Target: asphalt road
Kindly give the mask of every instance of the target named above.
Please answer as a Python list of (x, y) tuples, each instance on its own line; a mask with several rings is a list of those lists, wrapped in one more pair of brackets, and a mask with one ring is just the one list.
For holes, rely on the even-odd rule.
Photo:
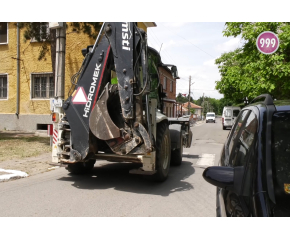
[(157, 183), (150, 181), (142, 176), (129, 174), (129, 170), (139, 166), (129, 163), (111, 163), (104, 161), (97, 162), (92, 173), (81, 176), (71, 175), (63, 168), (22, 179), (0, 183), (0, 217), (18, 216), (49, 216), (53, 217), (64, 216), (79, 216), (77, 217), (92, 216), (96, 217), (105, 216), (109, 217), (114, 216), (140, 216), (144, 217), (155, 216), (195, 217), (208, 216), (215, 216), (215, 188), (202, 179), (203, 170), (208, 166), (217, 164), (220, 154), (222, 145), (228, 134), (229, 130), (222, 130), (221, 122), (219, 118), (216, 123), (205, 123), (192, 127), (193, 135), (193, 140), (191, 148), (185, 148), (182, 166), (176, 167), (171, 167), (168, 179), (162, 183)]

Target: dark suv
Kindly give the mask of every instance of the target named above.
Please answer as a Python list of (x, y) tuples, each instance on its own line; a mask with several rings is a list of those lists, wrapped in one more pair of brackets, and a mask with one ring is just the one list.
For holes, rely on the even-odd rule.
[[(270, 95), (264, 94), (251, 101), (251, 104), (242, 109), (236, 120), (235, 124), (230, 132), (222, 150), (219, 166), (212, 166), (204, 170), (203, 175), (204, 179), (217, 187), (216, 212), (218, 216), (290, 216), (290, 100), (273, 101)], [(264, 98), (264, 101), (255, 102)]]

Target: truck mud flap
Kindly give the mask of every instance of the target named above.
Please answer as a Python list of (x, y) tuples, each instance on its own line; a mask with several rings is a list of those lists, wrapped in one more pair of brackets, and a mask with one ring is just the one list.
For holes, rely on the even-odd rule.
[(181, 146), (180, 147), (181, 142), (180, 144), (181, 136), (180, 136), (182, 133), (182, 125), (178, 124), (171, 124), (173, 125), (169, 125), (170, 136), (171, 140), (171, 150), (179, 149)]

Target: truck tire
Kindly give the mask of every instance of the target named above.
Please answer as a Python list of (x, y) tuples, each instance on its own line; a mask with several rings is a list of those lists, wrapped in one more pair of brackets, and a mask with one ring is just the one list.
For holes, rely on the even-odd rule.
[(226, 128), (227, 127), (223, 126), (223, 130), (226, 130)]
[(176, 166), (180, 166), (182, 162), (183, 148), (183, 137), (181, 132), (180, 137), (180, 145), (179, 147), (181, 148), (175, 149), (175, 150), (171, 152), (171, 165)]
[(166, 122), (162, 122), (157, 125), (156, 150), (156, 171), (157, 171), (153, 176), (154, 181), (163, 182), (167, 178), (169, 171), (171, 156), (171, 144), (169, 128), (167, 123)]
[(69, 172), (73, 174), (84, 174), (90, 172), (93, 168), (96, 161), (92, 159), (86, 162), (79, 162), (71, 164), (68, 164), (66, 168), (68, 171)]

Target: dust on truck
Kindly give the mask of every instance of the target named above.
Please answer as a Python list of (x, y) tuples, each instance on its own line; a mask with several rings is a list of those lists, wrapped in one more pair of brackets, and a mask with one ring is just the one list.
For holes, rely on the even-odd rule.
[(160, 82), (158, 66), (170, 67), (174, 79), (178, 79), (177, 67), (173, 65), (166, 65), (161, 62), (161, 58), (158, 52), (147, 45), (147, 36), (145, 31), (137, 27), (137, 23), (129, 22), (111, 22), (103, 24), (95, 43), (81, 51), (85, 57), (79, 72), (72, 77), (72, 86), (67, 99), (61, 103), (63, 112), (59, 113), (54, 112), (54, 129), (57, 137), (53, 145), (52, 162), (56, 164), (67, 164), (66, 169), (72, 173), (85, 173), (93, 168), (96, 160), (105, 160), (113, 162), (130, 162), (143, 164), (139, 169), (132, 169), (129, 173), (149, 175), (157, 181), (163, 181), (167, 178), (170, 165), (180, 165), (182, 161), (182, 153), (183, 147), (190, 147), (192, 135), (188, 121), (170, 120), (163, 112), (163, 99), (166, 95)]

